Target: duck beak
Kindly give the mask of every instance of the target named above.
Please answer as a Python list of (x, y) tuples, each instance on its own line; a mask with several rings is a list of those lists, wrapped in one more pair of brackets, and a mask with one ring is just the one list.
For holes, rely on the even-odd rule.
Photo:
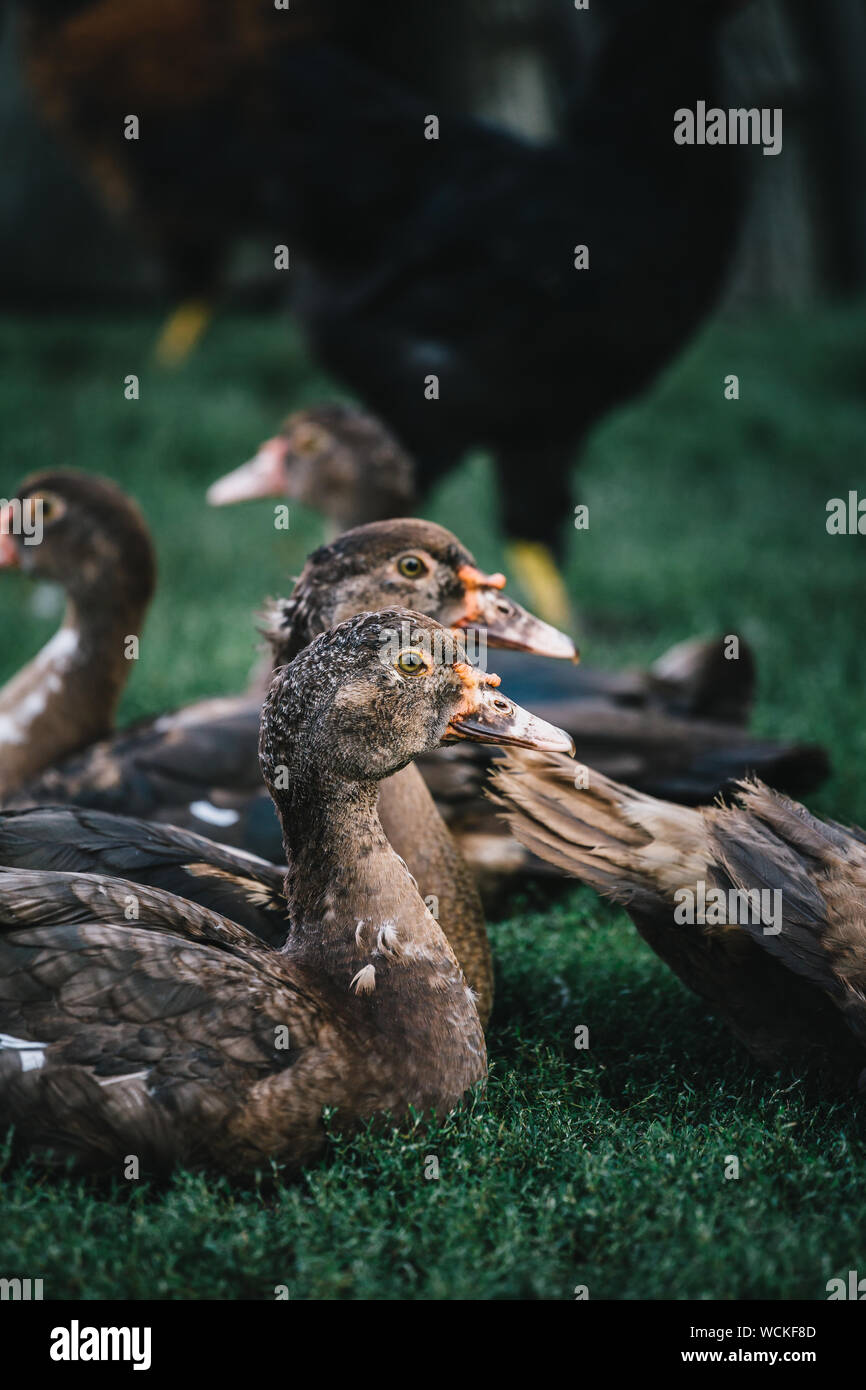
[(463, 740), (522, 747), (539, 751), (575, 754), (575, 746), (570, 736), (562, 730), (534, 716), (499, 693), (500, 677), (487, 674), (460, 662), (455, 668), (466, 690), (461, 706), (449, 723), (441, 742), (446, 743)]
[(287, 481), (285, 467), (288, 450), (288, 441), (283, 437), (277, 436), (265, 442), (252, 459), (221, 478), (211, 485), (206, 494), (208, 503), (213, 506), (227, 505), (251, 499), (286, 495)]
[(502, 592), (507, 582), (503, 574), (486, 575), (473, 565), (465, 564), (457, 572), (465, 587), (465, 609), (463, 615), (452, 625), (462, 629), (470, 627), (484, 630), (490, 646), (578, 662), (579, 654), (572, 639), (555, 627), (534, 616)]
[(12, 520), (13, 516), (11, 507), (0, 508), (0, 569), (19, 567), (19, 553), (12, 534)]

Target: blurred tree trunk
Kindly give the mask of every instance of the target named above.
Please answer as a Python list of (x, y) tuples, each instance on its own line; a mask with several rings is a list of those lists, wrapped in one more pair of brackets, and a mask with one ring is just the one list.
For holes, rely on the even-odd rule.
[(854, 292), (866, 288), (866, 0), (823, 0), (820, 6), (812, 0), (790, 0), (792, 21), (810, 65), (810, 93), (811, 120), (807, 124), (807, 148), (817, 192), (817, 212), (821, 233), (822, 272), (828, 287), (836, 292)]

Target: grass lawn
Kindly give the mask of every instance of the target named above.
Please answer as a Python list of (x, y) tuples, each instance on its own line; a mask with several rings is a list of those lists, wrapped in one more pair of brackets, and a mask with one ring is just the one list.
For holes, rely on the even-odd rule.
[[(489, 1036), (491, 1077), (485, 1098), (439, 1127), (406, 1124), (391, 1135), (343, 1141), (298, 1184), (263, 1193), (180, 1173), (162, 1191), (133, 1183), (108, 1193), (19, 1171), (0, 1182), (0, 1275), (43, 1278), (46, 1298), (271, 1298), (280, 1284), (295, 1298), (568, 1298), (584, 1283), (593, 1298), (823, 1298), (829, 1277), (866, 1266), (866, 1149), (862, 1111), (760, 1072), (640, 941), (626, 916), (576, 887), (558, 900), (516, 899), (510, 918), (491, 924), (499, 993)], [(827, 536), (826, 501), (866, 485), (866, 322), (861, 311), (826, 311), (715, 324), (650, 395), (595, 433), (582, 468), (579, 498), (590, 505), (590, 531), (571, 534), (568, 577), (585, 625), (579, 636), (586, 659), (614, 667), (652, 658), (673, 641), (698, 633), (739, 633), (757, 649), (761, 686), (754, 724), (762, 732), (825, 742), (835, 775), (811, 800), (812, 808), (842, 820), (866, 819), (864, 537)], [(108, 473), (139, 497), (160, 548), (160, 589), (121, 713), (124, 721), (203, 694), (240, 689), (254, 654), (253, 612), (265, 594), (283, 591), (321, 531), (315, 517), (294, 511), (290, 532), (274, 532), (269, 503), (212, 512), (202, 502), (205, 484), (246, 457), (288, 409), (329, 393), (282, 319), (221, 319), (188, 367), (167, 375), (149, 364), (156, 321), (57, 319), (0, 323), (0, 497), (35, 467), (62, 465)], [(439, 492), (431, 515), (456, 529), (487, 567), (503, 562), (487, 462), (477, 458)], [(57, 626), (51, 595), (7, 574), (0, 581), (0, 681), (10, 675)], [(124, 400), (123, 378), (140, 374), (140, 401)], [(740, 401), (723, 400), (726, 374), (740, 376)], [(577, 1024), (590, 1026), (590, 1050), (573, 1050)], [(724, 1180), (725, 1156), (739, 1156), (740, 1179)], [(439, 1181), (424, 1178), (428, 1155), (439, 1157)]]

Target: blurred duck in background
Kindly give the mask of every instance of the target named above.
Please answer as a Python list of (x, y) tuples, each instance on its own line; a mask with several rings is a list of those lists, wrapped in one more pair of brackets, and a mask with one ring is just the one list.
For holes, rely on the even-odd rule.
[[(136, 505), (111, 481), (82, 473), (45, 471), (27, 479), (0, 514), (0, 568), (21, 570), (29, 576), (62, 584), (68, 604), (59, 632), (0, 691), (0, 803), (31, 779), (65, 756), (106, 736), (113, 728), (117, 707), (130, 670), (128, 641), (139, 636), (156, 583), (155, 552), (144, 520)], [(25, 535), (15, 517), (31, 515), (39, 530)]]

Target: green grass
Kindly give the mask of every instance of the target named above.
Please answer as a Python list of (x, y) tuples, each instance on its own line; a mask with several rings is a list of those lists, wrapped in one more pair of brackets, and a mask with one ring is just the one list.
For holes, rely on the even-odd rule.
[[(866, 1138), (858, 1108), (761, 1073), (637, 938), (627, 918), (578, 887), (561, 900), (520, 899), (508, 920), (492, 924), (499, 993), (489, 1037), (492, 1071), (486, 1096), (439, 1127), (405, 1124), (393, 1133), (342, 1142), (298, 1184), (259, 1192), (180, 1173), (162, 1190), (136, 1184), (108, 1193), (22, 1171), (5, 1177), (0, 1192), (0, 1274), (44, 1278), (46, 1298), (269, 1298), (284, 1284), (293, 1298), (570, 1298), (580, 1283), (596, 1298), (822, 1298), (830, 1276), (866, 1266)], [(826, 311), (715, 325), (650, 395), (596, 431), (580, 475), (580, 498), (590, 504), (590, 531), (571, 534), (568, 576), (585, 624), (581, 642), (587, 660), (612, 666), (647, 660), (683, 636), (721, 631), (741, 634), (756, 647), (761, 681), (754, 727), (770, 734), (825, 742), (835, 773), (810, 803), (842, 820), (866, 819), (864, 538), (826, 535), (826, 500), (866, 486), (866, 329), (861, 311)], [(1, 497), (31, 468), (60, 464), (109, 473), (139, 498), (157, 533), (162, 584), (124, 704), (124, 720), (203, 694), (240, 688), (253, 655), (251, 615), (265, 593), (282, 591), (320, 532), (316, 518), (296, 511), (289, 533), (274, 533), (268, 503), (215, 513), (202, 504), (205, 483), (246, 457), (288, 409), (329, 391), (281, 320), (222, 319), (188, 367), (166, 375), (148, 364), (155, 322), (55, 320), (0, 323)], [(487, 566), (503, 561), (488, 467), (480, 458), (441, 489), (432, 514), (459, 531)], [(57, 619), (36, 616), (25, 580), (5, 575), (0, 586), (0, 679), (5, 679), (48, 635)], [(141, 375), (140, 402), (124, 401), (121, 381), (128, 371)], [(723, 400), (723, 377), (740, 375), (741, 400)], [(576, 1025), (590, 1028), (590, 1050), (573, 1049)], [(723, 1178), (727, 1154), (740, 1158), (740, 1180)], [(439, 1157), (439, 1180), (423, 1176), (428, 1155)]]

